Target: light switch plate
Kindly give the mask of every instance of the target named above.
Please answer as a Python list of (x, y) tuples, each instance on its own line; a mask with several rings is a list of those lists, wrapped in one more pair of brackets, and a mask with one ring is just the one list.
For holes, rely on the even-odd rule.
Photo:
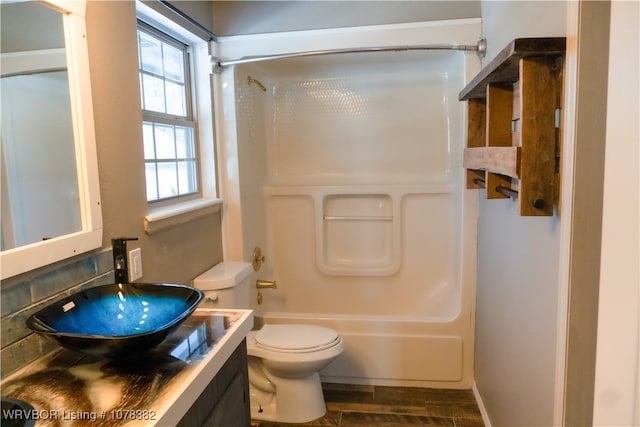
[(141, 248), (137, 248), (132, 250), (128, 252), (129, 270), (129, 281), (131, 282), (142, 277), (143, 276), (142, 263)]

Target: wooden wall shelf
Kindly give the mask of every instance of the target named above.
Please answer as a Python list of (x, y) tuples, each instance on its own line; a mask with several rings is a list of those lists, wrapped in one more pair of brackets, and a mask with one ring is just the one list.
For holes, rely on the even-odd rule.
[(464, 151), (463, 165), (467, 170), (467, 188), (487, 188), (487, 198), (517, 197), (520, 215), (535, 216), (553, 215), (553, 207), (557, 200), (559, 154), (560, 150), (559, 114), (562, 95), (562, 76), (565, 48), (565, 38), (527, 38), (514, 40), (491, 61), (459, 94), (459, 100), (467, 102), (467, 147)]

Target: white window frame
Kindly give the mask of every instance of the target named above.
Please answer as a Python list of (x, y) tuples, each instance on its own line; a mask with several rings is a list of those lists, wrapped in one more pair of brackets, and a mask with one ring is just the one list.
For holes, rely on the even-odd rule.
[[(190, 221), (194, 219), (220, 210), (222, 202), (217, 196), (216, 181), (213, 103), (212, 99), (213, 93), (210, 75), (210, 65), (209, 43), (140, 1), (136, 1), (137, 15), (138, 19), (168, 35), (190, 46), (191, 58), (192, 99), (196, 123), (196, 145), (199, 160), (198, 164), (199, 172), (200, 196), (187, 196), (185, 201), (183, 197), (157, 202), (148, 202), (148, 212), (144, 219), (144, 228), (149, 235)], [(142, 122), (140, 128), (142, 132)]]
[[(147, 175), (147, 201), (155, 206), (165, 206), (174, 204), (176, 200), (188, 200), (199, 198), (201, 185), (200, 180), (198, 160), (199, 156), (197, 130), (197, 113), (193, 100), (193, 85), (191, 75), (193, 67), (191, 59), (192, 55), (190, 46), (174, 38), (163, 31), (140, 20), (138, 22), (139, 44), (139, 55), (141, 55), (140, 44), (140, 34), (144, 34), (169, 47), (179, 50), (183, 56), (182, 66), (184, 82), (183, 95), (184, 93), (183, 113), (179, 115), (168, 111), (160, 112), (144, 108), (146, 94), (144, 84), (141, 83), (141, 87), (143, 102), (143, 125), (150, 124), (154, 130), (156, 126), (163, 127), (168, 126), (189, 129), (191, 149), (184, 159), (180, 159), (176, 147), (172, 158), (161, 158), (156, 154), (152, 157), (147, 157), (147, 136), (145, 136), (145, 165), (150, 163), (154, 164), (156, 170), (154, 179), (156, 190), (153, 199), (150, 199), (149, 190), (149, 179)], [(178, 169), (174, 169), (178, 194), (166, 196), (161, 195), (162, 189), (158, 182), (159, 174), (158, 168), (162, 164), (167, 162), (174, 166), (181, 160), (195, 165), (195, 186), (187, 191), (181, 188)], [(143, 70), (142, 64), (140, 64), (140, 72), (141, 81), (146, 77), (154, 77), (162, 80), (165, 84), (170, 78)], [(157, 149), (156, 136), (155, 131), (152, 131), (154, 142), (154, 153)], [(167, 108), (168, 95), (164, 95), (164, 108)]]

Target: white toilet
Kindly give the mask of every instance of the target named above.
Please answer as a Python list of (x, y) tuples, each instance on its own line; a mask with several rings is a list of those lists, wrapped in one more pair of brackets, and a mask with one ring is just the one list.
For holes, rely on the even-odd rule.
[[(249, 358), (249, 371), (251, 410), (251, 419), (293, 423), (308, 422), (323, 416), (326, 412), (326, 408), (319, 376), (319, 372), (343, 352), (343, 341), (336, 331), (324, 327), (300, 324), (288, 324), (276, 325), (266, 324), (258, 331), (251, 331), (247, 337), (247, 351)], [(193, 285), (205, 292), (205, 299), (202, 304), (206, 307), (246, 309), (250, 307), (252, 291), (252, 267), (250, 263), (240, 262), (222, 262), (193, 280)]]

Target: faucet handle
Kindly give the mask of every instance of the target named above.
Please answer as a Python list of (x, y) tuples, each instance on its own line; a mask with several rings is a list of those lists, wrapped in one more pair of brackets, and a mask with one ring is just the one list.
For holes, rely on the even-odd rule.
[(257, 246), (254, 249), (252, 263), (254, 271), (258, 271), (261, 267), (262, 263), (266, 262), (265, 261), (265, 257), (262, 253), (261, 247)]
[(117, 283), (128, 283), (129, 278), (127, 260), (127, 248), (126, 241), (137, 240), (139, 239), (136, 237), (123, 237), (112, 239), (112, 247), (115, 279)]
[(122, 244), (126, 242), (127, 241), (134, 241), (139, 239), (136, 237), (121, 237), (119, 238), (113, 238), (111, 239), (112, 245)]

